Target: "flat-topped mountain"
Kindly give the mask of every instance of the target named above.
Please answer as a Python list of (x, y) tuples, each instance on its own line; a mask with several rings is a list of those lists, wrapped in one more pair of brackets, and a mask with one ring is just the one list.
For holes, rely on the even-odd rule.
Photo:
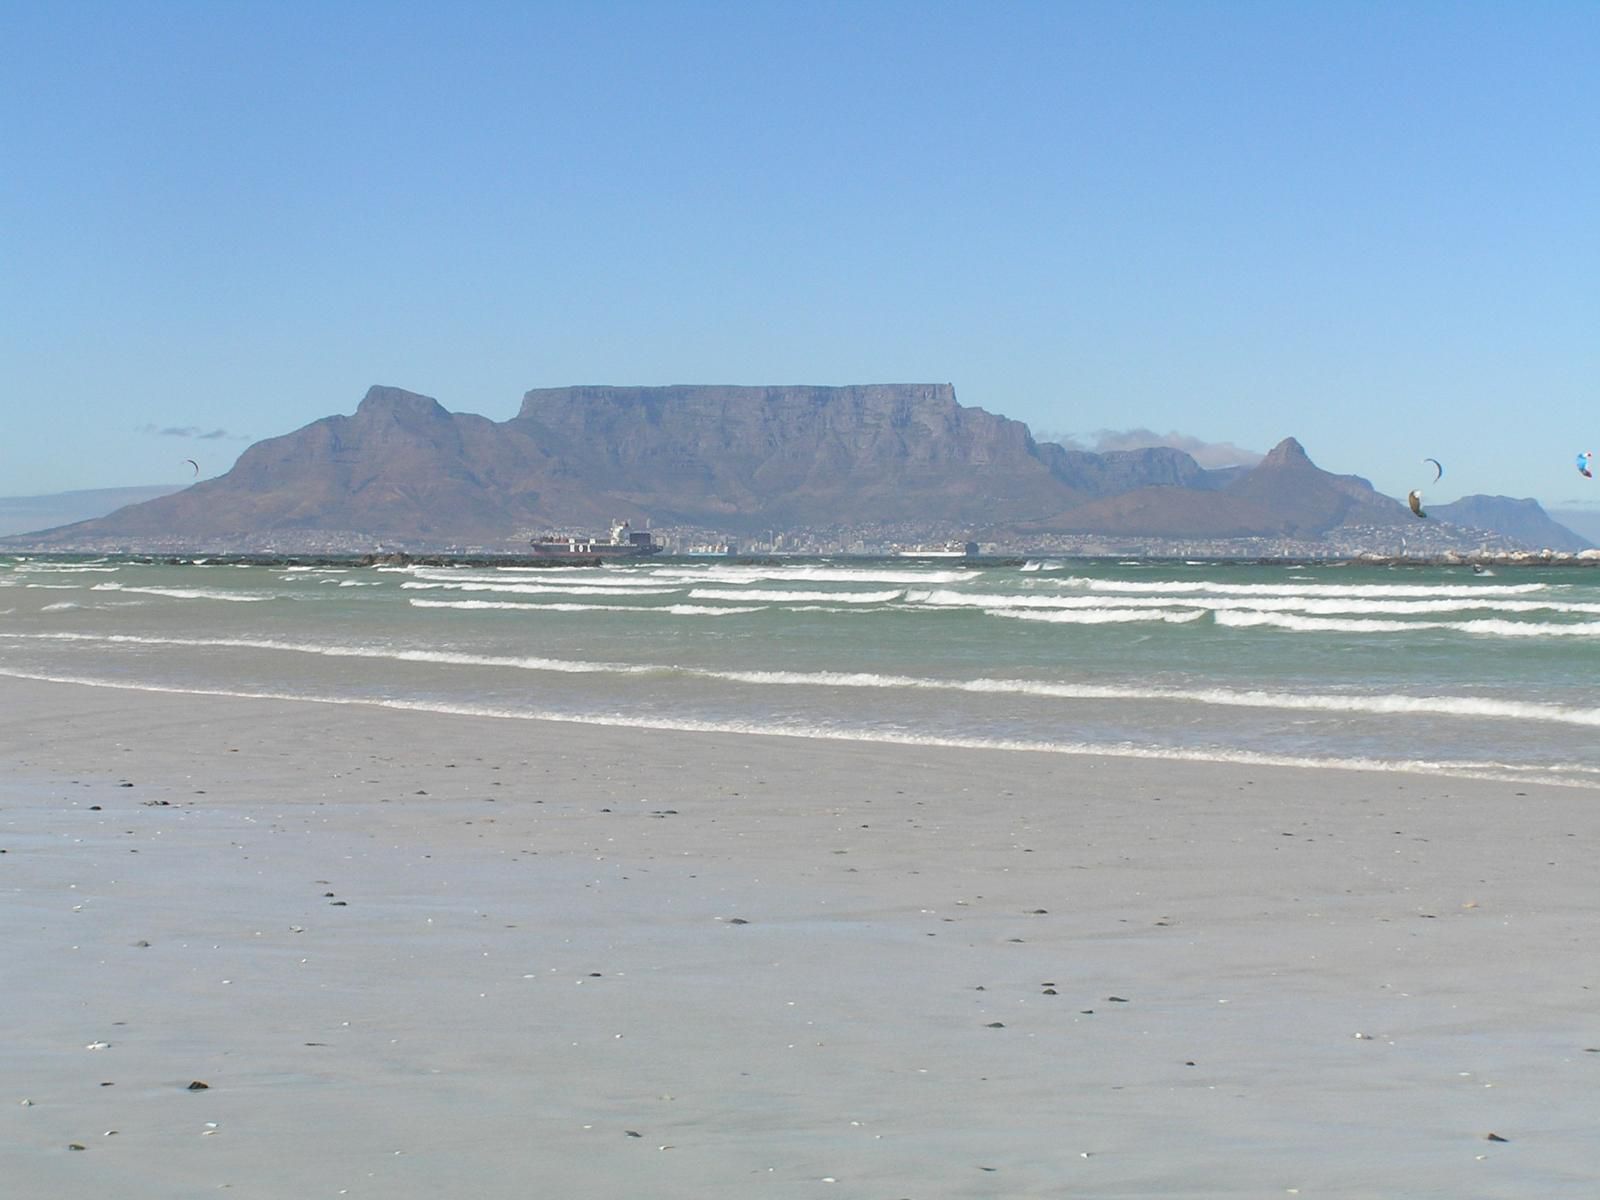
[(468, 545), (514, 550), (533, 533), (556, 529), (601, 530), (612, 520), (753, 535), (771, 530), (892, 528), (905, 538), (963, 535), (995, 542), (1074, 533), (1170, 537), (1314, 539), (1338, 528), (1400, 526), (1415, 520), (1399, 502), (1377, 494), (1364, 480), (1318, 470), (1295, 439), (1286, 439), (1253, 469), (1205, 470), (1181, 450), (1157, 448), (1096, 454), (1035, 441), (1025, 424), (959, 403), (948, 383), (834, 387), (570, 387), (529, 391), (515, 417), (503, 422), (447, 410), (431, 398), (392, 387), (372, 387), (351, 416), (335, 415), (249, 447), (229, 473), (165, 497), (25, 539), (34, 546), (243, 548), (343, 543), (417, 547)]

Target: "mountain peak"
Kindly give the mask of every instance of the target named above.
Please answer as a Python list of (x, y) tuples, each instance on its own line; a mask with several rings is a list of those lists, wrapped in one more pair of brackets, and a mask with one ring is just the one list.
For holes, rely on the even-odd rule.
[(1295, 437), (1287, 437), (1275, 446), (1268, 453), (1258, 466), (1262, 467), (1314, 466), (1303, 448)]
[(387, 413), (397, 416), (434, 417), (448, 415), (447, 411), (433, 398), (394, 387), (375, 385), (370, 388), (357, 408), (357, 415), (376, 415)]

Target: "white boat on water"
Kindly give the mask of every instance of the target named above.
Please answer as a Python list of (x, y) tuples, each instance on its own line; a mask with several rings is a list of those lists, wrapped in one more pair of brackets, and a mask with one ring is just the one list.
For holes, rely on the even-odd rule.
[(894, 557), (917, 558), (962, 558), (978, 556), (979, 550), (978, 543), (969, 541), (961, 543), (952, 542), (937, 546), (921, 546), (895, 549)]

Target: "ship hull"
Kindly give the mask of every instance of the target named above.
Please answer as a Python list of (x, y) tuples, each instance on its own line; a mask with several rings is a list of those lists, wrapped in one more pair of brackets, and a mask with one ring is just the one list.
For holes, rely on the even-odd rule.
[(661, 547), (657, 546), (619, 545), (606, 542), (587, 542), (579, 541), (543, 544), (535, 542), (530, 547), (531, 556), (539, 558), (588, 560), (644, 557), (660, 553)]

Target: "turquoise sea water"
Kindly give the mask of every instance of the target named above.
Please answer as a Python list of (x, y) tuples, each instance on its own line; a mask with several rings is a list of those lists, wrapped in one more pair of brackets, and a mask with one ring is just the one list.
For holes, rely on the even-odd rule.
[(1382, 767), (1600, 786), (1600, 572), (1589, 569), (1386, 567), (1055, 561), (991, 564), (943, 560), (655, 560), (596, 568), (297, 567), (0, 559), (0, 673), (125, 688), (278, 696), (652, 727), (1006, 747), (1032, 751)]

